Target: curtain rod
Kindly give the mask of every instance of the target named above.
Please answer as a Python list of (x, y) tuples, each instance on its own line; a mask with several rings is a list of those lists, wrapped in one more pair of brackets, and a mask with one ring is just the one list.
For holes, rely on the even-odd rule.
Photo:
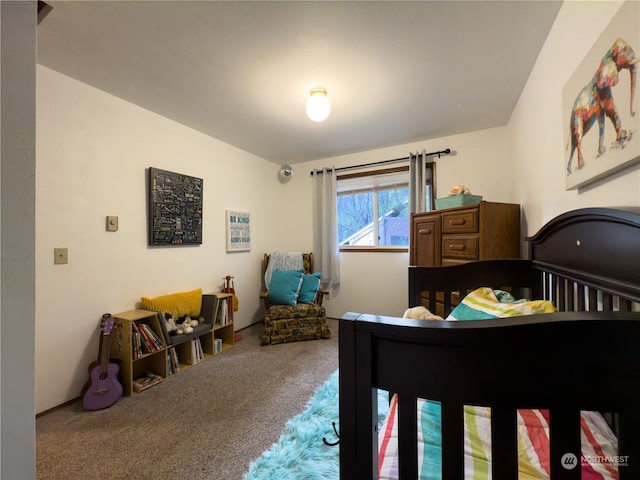
[[(387, 164), (391, 163), (395, 163), (408, 160), (411, 158), (408, 156), (399, 158), (369, 163), (349, 166), (332, 169), (326, 169), (329, 171), (333, 171), (337, 172), (352, 169), (356, 169)], [(430, 152), (425, 154), (425, 156), (433, 156), (437, 155), (439, 157), (442, 155), (451, 154), (451, 149), (447, 148), (447, 149), (434, 152)], [(310, 175), (318, 174), (322, 174), (322, 170), (310, 170)]]

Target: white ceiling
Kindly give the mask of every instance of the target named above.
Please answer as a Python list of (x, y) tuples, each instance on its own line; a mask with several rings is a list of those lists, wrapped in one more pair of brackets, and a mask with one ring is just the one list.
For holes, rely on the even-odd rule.
[[(38, 27), (38, 63), (278, 164), (294, 163), (506, 125), (561, 5), (561, 1), (386, 1), (380, 2), (272, 1), (46, 1), (54, 8)], [(323, 123), (314, 123), (305, 116), (305, 102), (310, 90), (318, 85), (326, 88), (332, 104), (331, 116)]]

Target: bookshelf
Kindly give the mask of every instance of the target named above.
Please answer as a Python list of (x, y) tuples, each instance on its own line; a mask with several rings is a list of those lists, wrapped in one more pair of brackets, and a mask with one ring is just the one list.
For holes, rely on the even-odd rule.
[[(143, 309), (137, 309), (115, 314), (115, 326), (110, 336), (112, 357), (120, 362), (120, 377), (123, 387), (123, 394), (130, 396), (139, 393), (171, 376), (227, 350), (234, 346), (233, 299), (231, 294), (216, 293), (203, 295), (203, 306), (200, 316), (213, 327), (200, 334), (182, 342), (167, 347), (157, 312)], [(144, 338), (151, 340), (150, 345), (145, 346)]]
[[(235, 345), (235, 339), (233, 321), (233, 294), (220, 293), (215, 295), (218, 297), (219, 305), (217, 309), (212, 331), (212, 338), (213, 342), (212, 346), (214, 354), (222, 353)], [(217, 342), (219, 343), (219, 348), (214, 344)]]

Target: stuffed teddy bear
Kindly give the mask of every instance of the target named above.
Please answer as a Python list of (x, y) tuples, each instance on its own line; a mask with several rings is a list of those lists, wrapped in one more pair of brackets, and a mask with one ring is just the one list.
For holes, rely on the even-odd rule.
[(189, 316), (186, 316), (184, 322), (184, 323), (188, 323), (191, 327), (195, 327), (200, 323), (197, 319), (193, 319)]
[(199, 324), (199, 321), (194, 319), (187, 315), (188, 316), (183, 317), (178, 321), (181, 322), (177, 324), (177, 334), (188, 334), (193, 332), (193, 328)]
[(439, 316), (433, 314), (426, 308), (422, 306), (418, 306), (407, 309), (404, 313), (403, 318), (417, 319), (420, 320), (443, 320), (443, 318)]
[(471, 191), (466, 186), (462, 184), (459, 184), (452, 187), (448, 194), (450, 196), (460, 195), (464, 194), (466, 195), (471, 194)]

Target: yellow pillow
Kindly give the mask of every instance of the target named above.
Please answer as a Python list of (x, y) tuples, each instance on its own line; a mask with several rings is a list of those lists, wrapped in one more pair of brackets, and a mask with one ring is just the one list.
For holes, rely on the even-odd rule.
[(187, 315), (196, 318), (199, 316), (202, 302), (202, 289), (200, 288), (195, 290), (160, 296), (153, 298), (141, 297), (142, 305), (144, 309), (171, 313), (176, 320), (180, 317)]

